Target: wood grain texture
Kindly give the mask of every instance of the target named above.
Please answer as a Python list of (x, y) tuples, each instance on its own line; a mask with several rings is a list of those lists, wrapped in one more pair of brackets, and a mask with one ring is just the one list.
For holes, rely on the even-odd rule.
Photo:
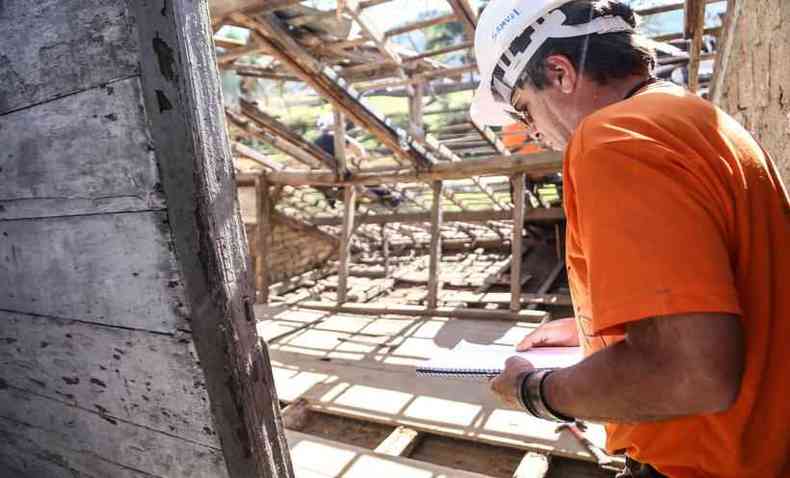
[(220, 445), (213, 429), (205, 383), (189, 334), (166, 335), (21, 314), (0, 312), (0, 377), (7, 385), (99, 413), (109, 420), (122, 420), (218, 449)]
[[(744, 4), (741, 8), (731, 35), (725, 40), (731, 42), (727, 70), (720, 89), (715, 92), (720, 99), (718, 104), (749, 130), (772, 157), (786, 189), (790, 188), (790, 154), (786, 145), (790, 142), (790, 81), (790, 2), (783, 0), (755, 0)], [(742, 2), (732, 2), (734, 7), (739, 7)]]
[(154, 209), (163, 209), (164, 203), (151, 144), (147, 135), (139, 79), (129, 78), (9, 114), (0, 119), (0, 144), (4, 145), (0, 158), (0, 220)]
[(212, 31), (207, 1), (173, 0), (165, 2), (142, 0), (134, 3), (141, 45), (141, 84), (153, 142), (166, 197), (174, 247), (186, 287), (193, 335), (210, 397), (215, 427), (222, 443), (228, 474), (235, 478), (291, 478), (293, 472), (283, 431), (279, 407), (266, 346), (257, 337), (253, 312), (254, 287), (243, 224), (238, 210), (232, 157), (225, 127), (221, 88), (212, 39)]
[(3, 309), (23, 313), (37, 314), (167, 333), (189, 327), (187, 306), (177, 262), (166, 235), (168, 220), (164, 212), (91, 215), (46, 219), (30, 219), (0, 222), (0, 300)]
[(128, 2), (111, 0), (49, 0), (33, 2), (22, 0), (8, 0), (0, 5), (0, 31), (4, 33), (0, 47), (0, 115), (18, 109), (76, 92), (83, 91), (119, 78), (129, 77), (138, 74), (138, 39), (133, 18), (128, 9)]
[(86, 409), (7, 386), (0, 391), (0, 457), (19, 450), (23, 450), (39, 459), (73, 471), (69, 476), (104, 477), (155, 477), (188, 476), (195, 478), (220, 478), (228, 476), (224, 466), (221, 450), (186, 441), (177, 437), (102, 416), (100, 412)]

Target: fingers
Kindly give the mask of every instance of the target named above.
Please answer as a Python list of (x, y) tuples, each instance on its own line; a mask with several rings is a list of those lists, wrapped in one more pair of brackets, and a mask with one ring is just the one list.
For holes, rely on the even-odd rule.
[(541, 329), (537, 329), (532, 332), (524, 337), (516, 346), (516, 350), (520, 352), (525, 351), (541, 343), (545, 340), (544, 334), (542, 333)]

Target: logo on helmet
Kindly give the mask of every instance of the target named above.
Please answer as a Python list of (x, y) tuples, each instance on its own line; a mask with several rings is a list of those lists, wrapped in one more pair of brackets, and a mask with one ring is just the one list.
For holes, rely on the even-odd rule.
[(505, 16), (503, 20), (498, 23), (491, 38), (493, 40), (497, 39), (496, 38), (506, 26), (520, 14), (519, 10), (515, 8)]

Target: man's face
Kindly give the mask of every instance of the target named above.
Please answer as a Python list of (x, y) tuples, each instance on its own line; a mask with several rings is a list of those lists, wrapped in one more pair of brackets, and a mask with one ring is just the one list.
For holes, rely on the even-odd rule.
[(567, 105), (567, 95), (560, 94), (551, 84), (542, 90), (538, 90), (527, 83), (514, 94), (514, 107), (525, 114), (527, 121), (528, 134), (537, 141), (553, 150), (562, 151), (569, 141), (572, 131), (569, 127)]

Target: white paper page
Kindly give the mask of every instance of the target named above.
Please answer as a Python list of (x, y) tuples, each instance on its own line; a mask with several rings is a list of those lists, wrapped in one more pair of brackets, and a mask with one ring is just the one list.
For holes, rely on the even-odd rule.
[(446, 351), (418, 366), (418, 371), (423, 374), (432, 370), (456, 370), (469, 372), (478, 371), (493, 371), (497, 373), (501, 372), (504, 368), (505, 361), (512, 356), (522, 356), (531, 362), (535, 368), (558, 368), (571, 366), (579, 362), (583, 357), (581, 347), (543, 347), (535, 348), (525, 352), (516, 352), (514, 346), (481, 345), (471, 344), (462, 340), (454, 349)]

